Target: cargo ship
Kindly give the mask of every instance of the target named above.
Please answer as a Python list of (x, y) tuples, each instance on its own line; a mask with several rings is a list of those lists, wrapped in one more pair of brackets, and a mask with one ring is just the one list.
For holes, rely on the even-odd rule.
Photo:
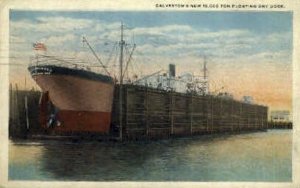
[(91, 72), (84, 70), (65, 67), (61, 67), (54, 65), (36, 65), (28, 68), (33, 78), (43, 91), (40, 103), (41, 108), (40, 113), (41, 124), (46, 128), (52, 127), (58, 131), (71, 131), (80, 132), (84, 131), (91, 132), (99, 132), (108, 133), (111, 121), (111, 114), (114, 86), (114, 82), (112, 78), (108, 76)]
[(134, 46), (125, 65), (123, 57), (125, 42), (123, 38), (123, 25), (121, 25), (121, 40), (119, 41), (120, 51), (118, 79), (111, 75), (86, 39), (83, 40), (88, 46), (98, 61), (103, 72), (92, 71), (88, 65), (82, 66), (58, 57), (46, 55), (37, 55), (28, 69), (36, 83), (40, 86), (42, 93), (40, 100), (40, 110), (39, 115), (40, 123), (45, 130), (55, 134), (95, 134), (114, 135), (121, 139), (158, 138), (182, 135), (204, 134), (218, 132), (236, 132), (254, 130), (267, 130), (268, 107), (255, 104), (248, 100), (238, 101), (227, 93), (219, 93), (215, 95), (209, 92), (206, 63), (204, 59), (203, 75), (197, 76), (188, 73), (183, 75), (176, 76), (175, 64), (170, 64), (168, 72), (158, 71), (146, 76), (139, 78), (125, 80), (125, 71), (127, 71), (129, 61), (135, 48)]

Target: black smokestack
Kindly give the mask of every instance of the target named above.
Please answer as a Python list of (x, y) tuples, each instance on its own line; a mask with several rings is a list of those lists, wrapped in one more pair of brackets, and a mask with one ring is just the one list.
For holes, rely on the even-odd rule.
[(176, 76), (175, 71), (175, 65), (173, 64), (169, 64), (169, 76), (171, 77), (175, 77)]

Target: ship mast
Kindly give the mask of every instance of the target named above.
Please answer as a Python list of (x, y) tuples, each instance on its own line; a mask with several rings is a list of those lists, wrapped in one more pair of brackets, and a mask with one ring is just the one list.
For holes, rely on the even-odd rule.
[(120, 76), (119, 74), (120, 78), (120, 85), (122, 85), (123, 81), (123, 52), (125, 41), (123, 39), (123, 23), (121, 23), (121, 39), (119, 43), (120, 47), (120, 56), (119, 60), (120, 66)]
[(203, 74), (204, 82), (204, 92), (206, 95), (209, 91), (207, 90), (209, 90), (208, 86), (208, 82), (207, 69), (207, 64), (206, 55), (204, 58), (203, 72), (204, 76)]
[(208, 79), (207, 78), (207, 66), (206, 57), (204, 57), (204, 64), (203, 68), (204, 76), (204, 80)]
[(123, 23), (121, 23), (121, 39), (119, 43), (120, 47), (120, 56), (119, 61), (120, 65), (119, 78), (120, 79), (119, 86), (119, 119), (120, 127), (119, 134), (120, 140), (122, 140), (123, 122), (122, 122), (123, 120), (122, 115), (123, 117), (122, 108), (122, 93), (123, 77), (123, 52), (125, 41), (123, 39)]
[(207, 95), (209, 92), (208, 80), (208, 76), (207, 71), (208, 73), (207, 64), (206, 56), (204, 56), (203, 69), (202, 68), (203, 74), (203, 76), (201, 80), (197, 82), (199, 83), (199, 89), (202, 95)]

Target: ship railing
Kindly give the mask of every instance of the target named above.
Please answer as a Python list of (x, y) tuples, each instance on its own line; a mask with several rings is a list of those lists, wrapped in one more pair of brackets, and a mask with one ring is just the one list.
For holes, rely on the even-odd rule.
[(33, 57), (32, 56), (30, 65), (29, 66), (48, 65), (52, 65), (56, 66), (69, 68), (82, 70), (86, 70), (96, 72), (102, 72), (102, 66), (97, 64), (92, 64), (78, 59), (65, 57), (64, 58), (56, 56), (44, 55), (37, 55)]

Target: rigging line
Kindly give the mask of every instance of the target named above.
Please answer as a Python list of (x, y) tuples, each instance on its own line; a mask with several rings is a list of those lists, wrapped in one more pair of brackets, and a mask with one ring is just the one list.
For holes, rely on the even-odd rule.
[(42, 57), (51, 58), (49, 59), (60, 61), (71, 64), (75, 64), (72, 62), (70, 62), (66, 60), (57, 58), (53, 56), (41, 55)]
[[(124, 72), (122, 77), (123, 79), (126, 73), (126, 69), (128, 67), (127, 63), (128, 64), (129, 57), (128, 60), (127, 57), (129, 53), (128, 45), (125, 45), (125, 49), (126, 53), (124, 54), (126, 54), (126, 58), (125, 59), (127, 59), (125, 64), (125, 68), (126, 67), (124, 70)], [(127, 73), (127, 79), (128, 77), (128, 71)]]
[[(86, 64), (86, 62), (80, 59), (76, 58), (68, 57), (62, 58), (57, 56), (41, 55), (40, 56), (46, 60), (52, 59), (53, 60), (61, 61), (72, 64)], [(94, 64), (96, 63), (92, 63), (90, 64)]]
[[(142, 75), (142, 71), (140, 67), (141, 66), (137, 66), (140, 65), (134, 61), (132, 61), (133, 63), (132, 62), (132, 67), (134, 67), (135, 71), (138, 71), (136, 72), (140, 73), (140, 75)], [(139, 75), (137, 73), (135, 74)], [(134, 66), (133, 64), (134, 62)], [(133, 60), (134, 60), (134, 59), (133, 58)]]
[(86, 43), (96, 58), (102, 66), (102, 67), (109, 76), (111, 74), (109, 73), (104, 65), (100, 59), (97, 55), (96, 53), (90, 45), (85, 37), (83, 37), (83, 42), (87, 42)]
[(139, 79), (134, 82), (137, 83), (138, 82), (146, 79), (158, 74), (164, 70), (160, 70), (158, 71), (157, 71), (153, 73), (147, 75), (142, 78)]
[(130, 69), (132, 73), (135, 74), (136, 74), (135, 70), (133, 69), (135, 69), (133, 65), (134, 63), (134, 57), (133, 59), (132, 57), (131, 62), (128, 66), (130, 66), (130, 67), (129, 71)]
[[(128, 65), (129, 65), (132, 58), (133, 53), (135, 49), (136, 45), (134, 45), (132, 50), (130, 54), (129, 53), (129, 57), (126, 63), (126, 66), (124, 72), (125, 74), (127, 71), (127, 76), (128, 78), (128, 73), (127, 68), (128, 70)], [(125, 48), (128, 50), (126, 46)]]
[[(125, 62), (124, 67), (126, 66), (127, 62), (126, 58), (127, 60), (127, 55), (129, 52), (128, 53), (128, 49), (127, 45), (124, 45), (124, 49), (125, 53), (124, 54), (124, 58)], [(122, 80), (125, 76), (126, 72), (125, 68), (123, 69)], [(127, 77), (128, 79), (128, 75), (127, 73)]]
[(86, 57), (85, 61), (90, 64), (94, 64), (94, 60), (92, 63), (90, 55), (88, 54), (91, 54), (87, 52), (89, 51), (85, 48), (85, 44), (82, 42), (82, 46), (80, 48), (81, 53)]
[(140, 72), (142, 71), (138, 68), (140, 67), (138, 63), (136, 61), (137, 58), (133, 58), (132, 56), (132, 61), (130, 62), (133, 62), (129, 65), (135, 70), (133, 71), (137, 71), (134, 73), (137, 74), (136, 72)]
[[(116, 51), (117, 53), (115, 55), (113, 62), (113, 67), (117, 67), (117, 61), (119, 53), (119, 50), (116, 50)], [(117, 74), (116, 76), (116, 72), (115, 68), (112, 69), (115, 80), (116, 78)], [(116, 46), (116, 49), (119, 47), (117, 46)]]
[(115, 42), (110, 54), (109, 55), (108, 59), (105, 65), (105, 66), (109, 66), (108, 65), (110, 62), (113, 54), (116, 48), (116, 45), (119, 43)]
[(133, 31), (132, 34), (132, 43), (135, 44), (135, 35)]
[(134, 48), (136, 47), (133, 46), (130, 50), (130, 46), (128, 50), (129, 52), (129, 54), (125, 69), (127, 72), (127, 76), (129, 77), (130, 76), (129, 72), (131, 71), (127, 69), (129, 68), (128, 67), (132, 62), (133, 53), (135, 49)]
[[(137, 64), (136, 68), (138, 69), (138, 73), (139, 71), (142, 75), (142, 70), (141, 65), (142, 67), (141, 63), (137, 63), (136, 66)], [(138, 58), (140, 59), (139, 62), (142, 62), (142, 59), (145, 57), (146, 58), (148, 58), (143, 55), (144, 54), (139, 53), (142, 57)], [(138, 52), (137, 50), (136, 52)]]
[(124, 61), (128, 62), (127, 61), (128, 55), (129, 54), (128, 45), (124, 45), (125, 50), (124, 57)]
[(138, 75), (136, 72), (136, 67), (133, 65), (134, 61), (133, 57), (131, 62), (133, 63), (130, 63), (129, 67), (130, 66), (133, 73), (133, 75), (139, 76)]

